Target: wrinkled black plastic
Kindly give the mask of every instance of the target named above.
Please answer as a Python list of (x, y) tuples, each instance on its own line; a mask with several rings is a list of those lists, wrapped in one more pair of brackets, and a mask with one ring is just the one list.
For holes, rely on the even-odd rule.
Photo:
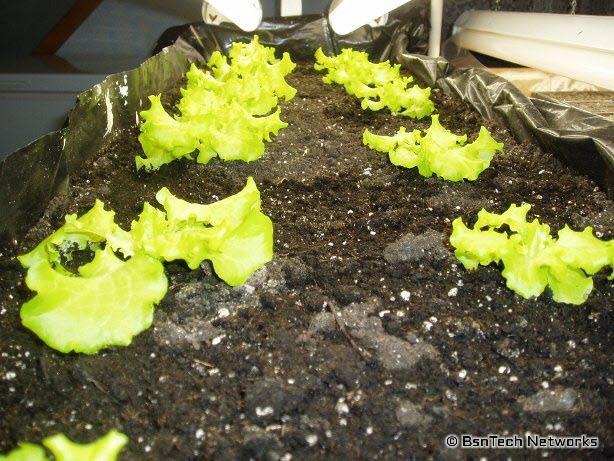
[(18, 236), (39, 219), (52, 196), (67, 190), (71, 173), (75, 171), (89, 158), (98, 153), (103, 142), (120, 130), (136, 124), (136, 114), (147, 104), (147, 96), (165, 91), (177, 85), (191, 62), (202, 62), (202, 56), (181, 39), (176, 44), (144, 62), (139, 68), (109, 76), (103, 82), (80, 94), (75, 106), (70, 113), (64, 129), (49, 134), (9, 155), (0, 162), (0, 249), (14, 242)]
[[(606, 119), (570, 107), (543, 101), (529, 99), (507, 81), (481, 69), (452, 70), (445, 59), (430, 59), (413, 53), (424, 51), (427, 43), (426, 1), (413, 2), (393, 15), (387, 26), (375, 28), (364, 27), (347, 36), (340, 37), (333, 34), (325, 17), (315, 16), (265, 21), (257, 32), (262, 42), (290, 52), (294, 59), (309, 59), (320, 45), (327, 53), (335, 53), (348, 46), (367, 51), (373, 59), (395, 59), (408, 69), (421, 83), (441, 87), (446, 93), (458, 96), (472, 105), (487, 119), (500, 117), (519, 140), (533, 140), (545, 148), (558, 154), (577, 170), (590, 176), (600, 183), (610, 195), (614, 195), (614, 124)], [(66, 191), (72, 174), (89, 158), (97, 154), (108, 137), (137, 123), (137, 112), (147, 105), (147, 96), (165, 91), (177, 85), (191, 62), (201, 62), (217, 49), (226, 51), (233, 41), (251, 38), (252, 34), (247, 34), (231, 26), (213, 26), (198, 24), (171, 29), (162, 36), (157, 46), (160, 51), (137, 69), (109, 76), (105, 81), (80, 95), (64, 129), (47, 135), (6, 157), (0, 164), (0, 248), (13, 241), (39, 219), (47, 204), (54, 195)]]
[(425, 53), (428, 46), (428, 25), (427, 20), (428, 4), (426, 0), (412, 1), (391, 13), (388, 21), (385, 26), (375, 28), (364, 26), (345, 36), (336, 35), (329, 26), (327, 18), (323, 15), (264, 19), (256, 32), (245, 32), (230, 24), (212, 25), (201, 23), (175, 27), (167, 30), (160, 38), (154, 50), (156, 52), (173, 43), (179, 37), (190, 44), (207, 59), (214, 50), (228, 51), (233, 41), (239, 40), (248, 41), (257, 33), (263, 43), (275, 47), (281, 51), (289, 51), (295, 60), (311, 60), (317, 48), (322, 47), (325, 54), (336, 54), (344, 48), (350, 47), (368, 52), (373, 59), (388, 59), (391, 49), (391, 44), (395, 42), (399, 36), (403, 36), (409, 50), (416, 53)]

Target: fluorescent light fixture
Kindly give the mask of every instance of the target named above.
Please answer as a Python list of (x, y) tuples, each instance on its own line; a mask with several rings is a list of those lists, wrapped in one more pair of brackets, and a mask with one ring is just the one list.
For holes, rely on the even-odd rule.
[(455, 23), (453, 40), (460, 47), (536, 69), (614, 90), (614, 17), (581, 15), (477, 11), (465, 12)]
[(256, 29), (260, 24), (262, 20), (262, 6), (258, 0), (207, 0), (207, 3), (217, 9), (220, 13), (246, 32), (250, 32)]
[(373, 20), (393, 10), (406, 3), (411, 0), (342, 0), (338, 3), (332, 5), (329, 14), (329, 22), (334, 32), (340, 35), (346, 35)]

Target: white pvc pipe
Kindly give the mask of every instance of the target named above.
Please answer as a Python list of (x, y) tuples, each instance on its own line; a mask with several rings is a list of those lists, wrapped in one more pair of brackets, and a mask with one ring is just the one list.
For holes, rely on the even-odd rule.
[(440, 48), (441, 34), (443, 11), (443, 0), (431, 0), (430, 5), (430, 26), (429, 39), (428, 56), (433, 57), (438, 57), (440, 54)]
[(470, 11), (463, 14), (455, 23), (453, 39), (458, 46), (529, 67), (564, 76), (614, 90), (614, 17), (579, 15), (477, 11)]
[(262, 20), (262, 7), (259, 0), (205, 0), (223, 15), (244, 31), (250, 32), (256, 29), (260, 24)]
[(282, 17), (295, 16), (300, 16), (302, 13), (302, 0), (280, 0), (280, 13)]
[(366, 24), (370, 21), (383, 15), (393, 10), (406, 3), (411, 0), (341, 0), (338, 4), (333, 6), (332, 10), (329, 13), (329, 22), (334, 32), (340, 35), (345, 35), (353, 31)]

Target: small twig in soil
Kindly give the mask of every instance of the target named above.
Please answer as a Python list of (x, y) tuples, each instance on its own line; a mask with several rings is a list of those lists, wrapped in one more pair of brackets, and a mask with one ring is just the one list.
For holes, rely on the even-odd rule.
[(344, 324), (340, 321), (338, 311), (331, 303), (326, 303), (333, 316), (336, 324), (339, 329), (343, 335), (348, 341), (352, 347), (356, 349), (363, 360), (368, 361), (371, 357), (370, 353), (359, 346), (348, 332)]
[(193, 361), (201, 365), (211, 368), (215, 368), (215, 365), (212, 364), (208, 362), (206, 362), (202, 360), (194, 358)]

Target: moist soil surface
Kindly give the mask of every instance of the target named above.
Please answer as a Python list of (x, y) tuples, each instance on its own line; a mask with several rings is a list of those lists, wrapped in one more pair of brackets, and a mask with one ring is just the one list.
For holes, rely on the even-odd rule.
[[(131, 438), (121, 460), (254, 459), (462, 459), (469, 456), (575, 459), (614, 457), (612, 386), (613, 326), (611, 312), (614, 287), (601, 272), (586, 303), (577, 307), (553, 302), (549, 293), (528, 301), (509, 290), (495, 265), (469, 272), (457, 261), (448, 242), (452, 220), (460, 215), (471, 224), (482, 207), (501, 213), (512, 203), (531, 202), (531, 215), (550, 225), (554, 233), (566, 223), (578, 231), (591, 224), (600, 237), (611, 240), (614, 229), (614, 203), (593, 183), (534, 145), (516, 143), (506, 128), (496, 122), (485, 124), (506, 147), (477, 181), (452, 183), (393, 166), (386, 156), (361, 145), (363, 129), (390, 136), (401, 126), (424, 129), (431, 123), (360, 110), (359, 102), (337, 86), (325, 86), (316, 72), (302, 65), (288, 79), (299, 94), (282, 106), (282, 118), (290, 124), (268, 145), (264, 157), (252, 163), (211, 161), (207, 166), (186, 160), (174, 162), (151, 174), (135, 172), (134, 156), (141, 153), (137, 127), (116, 134), (71, 182), (68, 194), (52, 199), (40, 221), (18, 243), (17, 253), (26, 251), (62, 224), (65, 213), (84, 213), (98, 197), (117, 213), (117, 220), (125, 229), (162, 185), (183, 199), (206, 204), (238, 192), (251, 174), (261, 191), (263, 209), (275, 224), (275, 258), (242, 286), (232, 288), (217, 279), (208, 263), (193, 271), (181, 262), (166, 264), (169, 292), (156, 310), (153, 327), (137, 336), (129, 347), (110, 348), (95, 355), (62, 354), (50, 349), (20, 323), (19, 306), (34, 295), (25, 287), (23, 271), (11, 253), (0, 258), (0, 453), (13, 449), (18, 441), (39, 442), (45, 437), (62, 431), (75, 441), (90, 442), (115, 427)], [(599, 450), (496, 451), (448, 449), (443, 442), (446, 434), (598, 435)], [(469, 106), (435, 91), (433, 96), (443, 125), (474, 140), (483, 121)]]

